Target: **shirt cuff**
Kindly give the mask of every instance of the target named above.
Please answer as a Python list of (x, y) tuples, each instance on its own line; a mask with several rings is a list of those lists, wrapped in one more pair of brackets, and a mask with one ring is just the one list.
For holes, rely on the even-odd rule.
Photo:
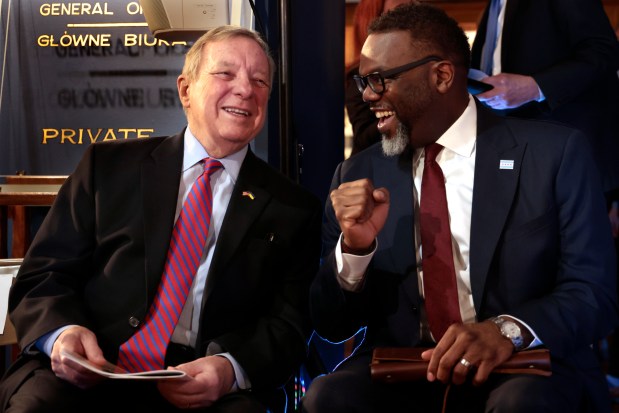
[[(52, 352), (53, 346), (56, 340), (61, 333), (67, 329), (77, 325), (68, 325), (52, 331), (46, 334), (41, 337), (33, 344), (36, 348), (50, 357)], [(27, 347), (25, 351), (29, 353), (32, 348), (32, 345)]]
[(207, 356), (214, 355), (224, 357), (229, 360), (233, 367), (235, 375), (235, 381), (232, 386), (229, 392), (235, 392), (239, 390), (246, 390), (251, 388), (251, 383), (245, 371), (235, 359), (229, 352), (222, 352), (221, 346), (216, 343), (211, 342), (208, 347), (207, 352)]
[(538, 90), (538, 98), (536, 100), (537, 102), (541, 102), (545, 100), (546, 99), (544, 94), (539, 86), (537, 86)]
[(538, 346), (543, 345), (543, 343), (539, 338), (533, 329), (526, 323), (520, 319), (512, 315), (506, 314), (505, 314), (501, 316), (506, 316), (511, 318), (517, 321), (527, 328), (530, 333), (532, 334), (533, 338), (532, 342), (524, 349), (527, 350)]
[(377, 240), (375, 243), (375, 248), (369, 254), (361, 256), (352, 254), (343, 253), (341, 244), (342, 242), (343, 236), (341, 233), (335, 250), (335, 256), (337, 268), (337, 280), (343, 290), (355, 292), (358, 291), (362, 288), (365, 277), (366, 270), (370, 263), (377, 248)]

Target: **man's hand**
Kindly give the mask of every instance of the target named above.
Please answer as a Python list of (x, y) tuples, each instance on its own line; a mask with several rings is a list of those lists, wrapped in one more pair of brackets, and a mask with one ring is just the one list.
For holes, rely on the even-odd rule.
[(82, 389), (90, 388), (105, 379), (105, 378), (70, 360), (60, 354), (61, 350), (66, 350), (80, 355), (97, 365), (102, 365), (106, 363), (103, 353), (98, 345), (96, 337), (94, 333), (85, 327), (78, 326), (71, 327), (61, 333), (53, 345), (51, 357), (51, 367), (56, 376)]
[[(428, 380), (433, 381), (437, 379), (444, 383), (463, 384), (470, 374), (473, 375), (472, 384), (479, 385), (485, 382), (493, 369), (510, 358), (514, 351), (514, 347), (510, 340), (504, 337), (497, 326), (492, 321), (488, 320), (480, 323), (466, 324), (454, 324), (450, 326), (435, 348), (422, 353), (422, 359), (429, 360), (428, 373)], [(461, 363), (462, 358), (471, 363), (468, 367)]]
[(530, 76), (506, 73), (500, 73), (496, 75), (484, 78), (480, 81), (493, 85), (493, 89), (476, 95), (479, 100), (494, 109), (507, 109), (519, 107), (531, 101), (537, 100), (540, 97), (539, 88), (535, 80)]
[(389, 204), (389, 191), (384, 188), (375, 188), (369, 179), (363, 179), (355, 181), (344, 183), (330, 193), (330, 197), (335, 213), (344, 237), (343, 242), (352, 250), (369, 250), (377, 235), (383, 227), (388, 214)]
[(191, 409), (209, 407), (217, 400), (224, 395), (230, 392), (235, 381), (235, 376), (233, 366), (227, 358), (215, 355), (201, 358), (194, 361), (176, 366), (174, 369), (185, 371), (189, 377), (185, 379), (171, 380), (163, 380), (158, 383), (158, 388), (163, 397), (178, 408), (187, 409)]

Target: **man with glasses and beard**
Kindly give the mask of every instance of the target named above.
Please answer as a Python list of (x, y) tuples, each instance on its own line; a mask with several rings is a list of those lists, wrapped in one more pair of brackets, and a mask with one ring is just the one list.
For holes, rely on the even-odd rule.
[[(331, 341), (343, 341), (365, 327), (364, 341), (333, 372), (313, 380), (301, 407), (307, 413), (391, 412), (534, 412), (610, 411), (610, 402), (603, 374), (592, 345), (617, 325), (614, 252), (601, 184), (586, 138), (580, 131), (556, 124), (496, 116), (466, 91), (471, 54), (466, 36), (457, 23), (438, 8), (423, 4), (399, 6), (374, 21), (362, 50), (357, 85), (377, 118), (383, 141), (340, 164), (335, 172), (323, 224), (324, 261), (312, 285), (310, 305), (317, 334)], [(430, 347), (421, 356), (429, 363), (424, 380), (388, 384), (372, 381), (369, 364), (375, 347)], [(517, 352), (542, 346), (550, 350), (552, 370), (551, 376), (490, 373)], [(426, 206), (429, 201), (442, 192), (442, 201)], [(428, 221), (443, 205), (445, 213)]]

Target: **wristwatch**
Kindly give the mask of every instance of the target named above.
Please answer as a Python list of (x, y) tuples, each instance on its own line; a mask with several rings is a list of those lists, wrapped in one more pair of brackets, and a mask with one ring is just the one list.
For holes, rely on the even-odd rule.
[(524, 347), (524, 340), (521, 331), (520, 326), (515, 322), (504, 318), (499, 316), (491, 319), (499, 328), (502, 335), (511, 341), (515, 348), (515, 351), (521, 351)]

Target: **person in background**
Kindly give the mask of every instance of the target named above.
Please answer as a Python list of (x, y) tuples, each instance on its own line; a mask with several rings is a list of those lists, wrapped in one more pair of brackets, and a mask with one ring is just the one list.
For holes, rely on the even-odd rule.
[[(362, 50), (357, 84), (376, 116), (383, 141), (342, 162), (335, 171), (323, 224), (323, 262), (310, 290), (310, 310), (317, 334), (332, 341), (342, 341), (366, 327), (365, 339), (353, 354), (328, 374), (315, 378), (302, 401), (304, 413), (356, 412), (548, 412), (610, 412), (610, 401), (603, 372), (592, 345), (618, 325), (614, 250), (602, 190), (587, 138), (579, 130), (555, 123), (498, 116), (474, 98), (466, 88), (471, 56), (468, 41), (458, 23), (438, 8), (423, 3), (398, 6), (372, 22)], [(421, 355), (428, 363), (426, 380), (386, 384), (372, 381), (369, 364), (375, 347), (431, 347)], [(551, 354), (552, 375), (491, 374), (493, 369), (516, 353), (544, 345)], [(433, 216), (442, 206), (447, 209), (444, 217)], [(443, 200), (427, 206), (442, 190)], [(437, 284), (438, 276), (447, 277)]]
[[(264, 125), (275, 66), (267, 46), (258, 33), (231, 25), (208, 30), (189, 50), (176, 85), (189, 125), (175, 136), (92, 144), (62, 188), (28, 251), (10, 293), (9, 308), (22, 351), (0, 384), (0, 410), (4, 412), (174, 412), (189, 409), (202, 412), (265, 412), (285, 403), (281, 388), (304, 361), (312, 329), (308, 312), (308, 288), (319, 264), (321, 201), (255, 156), (249, 145)], [(107, 361), (132, 371), (152, 368), (145, 360), (155, 348), (149, 346), (141, 353), (130, 345), (137, 336), (148, 340), (147, 327), (163, 309), (170, 313), (176, 304), (181, 314), (171, 321), (171, 339), (162, 337), (163, 351), (152, 357), (154, 367), (180, 370), (188, 374), (185, 379), (156, 381), (106, 379), (71, 361), (64, 353), (69, 350), (99, 365)], [(170, 273), (182, 272), (193, 261), (197, 267), (186, 301), (175, 304), (158, 300), (169, 291), (162, 286)], [(205, 247), (192, 239), (206, 236), (198, 225), (209, 216), (205, 210), (193, 212), (193, 221), (185, 221), (188, 204), (203, 203), (212, 210)], [(205, 194), (193, 197), (193, 188), (204, 188), (203, 172), (212, 172)], [(180, 258), (167, 247), (193, 251), (194, 255)], [(180, 235), (182, 225), (191, 231), (185, 239)], [(212, 190), (212, 203), (206, 194)]]
[(362, 46), (367, 36), (367, 29), (370, 23), (381, 14), (400, 4), (412, 2), (416, 0), (361, 0), (356, 6), (353, 18), (353, 53), (355, 58), (346, 69), (345, 105), (348, 117), (352, 127), (352, 142), (351, 155), (356, 153), (380, 141), (380, 134), (376, 128), (377, 118), (369, 109), (368, 105), (364, 101), (358, 91), (353, 77), (358, 74), (359, 57)]
[(609, 204), (613, 201), (619, 201), (619, 110), (619, 43), (600, 0), (576, 0), (568, 2), (560, 0), (490, 0), (483, 14), (472, 47), (472, 68), (481, 70), (488, 75), (482, 81), (495, 87), (475, 97), (500, 113), (524, 118), (547, 119), (562, 122), (582, 130), (591, 141)]

